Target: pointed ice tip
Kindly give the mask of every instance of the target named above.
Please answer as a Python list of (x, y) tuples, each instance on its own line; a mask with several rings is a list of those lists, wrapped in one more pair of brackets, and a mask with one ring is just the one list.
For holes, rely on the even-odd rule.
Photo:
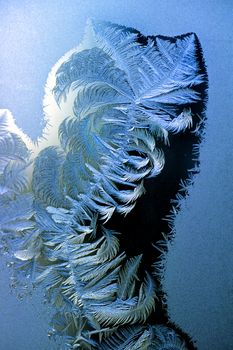
[(6, 109), (0, 109), (0, 115), (1, 123), (6, 125), (9, 124), (9, 121), (14, 121), (14, 119), (12, 113), (11, 114), (10, 110)]
[(88, 27), (92, 27), (93, 26), (94, 18), (90, 17), (92, 18), (88, 18), (86, 22), (86, 26)]
[(187, 32), (189, 33), (182, 34), (181, 37), (186, 38), (188, 38), (190, 41), (195, 42), (197, 38), (197, 35), (193, 32)]
[(89, 18), (87, 21), (88, 25), (89, 24), (93, 31), (98, 33), (99, 31), (104, 30), (102, 31), (109, 29), (109, 28), (121, 31), (128, 33), (136, 34), (137, 35), (141, 33), (133, 27), (127, 27), (127, 26), (111, 22), (111, 21), (102, 20), (94, 18)]
[(102, 21), (92, 17), (88, 18), (86, 23), (88, 24), (86, 25), (92, 28), (95, 28), (99, 26), (101, 26), (105, 23), (107, 23), (106, 21)]
[(93, 18), (88, 18), (87, 23), (87, 29), (95, 32), (99, 32), (99, 31), (103, 30), (108, 27), (114, 26), (114, 24), (108, 21), (100, 20)]
[(112, 25), (112, 23), (108, 21), (98, 19), (91, 17), (87, 19), (87, 23), (94, 26), (101, 25)]
[(4, 115), (8, 113), (9, 113), (11, 112), (7, 109), (0, 109), (0, 116)]

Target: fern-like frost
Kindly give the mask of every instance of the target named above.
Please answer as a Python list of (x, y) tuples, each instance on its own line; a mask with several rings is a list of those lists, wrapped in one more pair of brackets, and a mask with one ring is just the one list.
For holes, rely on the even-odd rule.
[[(192, 33), (170, 38), (161, 36), (143, 37), (137, 30), (120, 25), (92, 20), (88, 23), (86, 38), (80, 47), (65, 55), (52, 70), (47, 83), (44, 110), (46, 121), (46, 137), (48, 141), (39, 140), (37, 148), (15, 124), (12, 115), (6, 110), (0, 111), (0, 230), (2, 241), (22, 276), (22, 272), (36, 284), (44, 284), (46, 299), (57, 309), (52, 321), (51, 336), (59, 336), (63, 338), (64, 349), (135, 350), (171, 349), (184, 350), (185, 344), (172, 329), (162, 326), (148, 324), (148, 318), (156, 308), (157, 286), (151, 275), (140, 270), (143, 255), (127, 257), (120, 247), (120, 234), (108, 228), (106, 224), (115, 213), (126, 215), (132, 211), (138, 198), (144, 194), (144, 179), (157, 176), (162, 172), (166, 159), (160, 144), (169, 145), (169, 135), (182, 132), (192, 127), (195, 104), (201, 101), (200, 86), (206, 83), (206, 76), (202, 73), (199, 55), (199, 44), (196, 35)], [(165, 251), (161, 250), (161, 261), (154, 264), (156, 276), (161, 278)], [(53, 124), (55, 114), (58, 121), (57, 125)]]

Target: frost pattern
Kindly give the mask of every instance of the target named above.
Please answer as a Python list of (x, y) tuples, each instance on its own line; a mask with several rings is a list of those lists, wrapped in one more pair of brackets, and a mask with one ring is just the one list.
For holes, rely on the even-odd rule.
[[(17, 128), (9, 111), (3, 109), (0, 116), (0, 223), (2, 251), (8, 253), (16, 272), (15, 283), (22, 284), (22, 276), (26, 276), (34, 284), (43, 283), (46, 291), (45, 299), (55, 307), (56, 312), (51, 323), (50, 335), (63, 337), (63, 349), (137, 350), (142, 349), (185, 349), (185, 344), (172, 329), (159, 325), (149, 325), (147, 321), (155, 307), (157, 292), (154, 277), (145, 271), (144, 280), (140, 281), (137, 275), (142, 256), (128, 257), (120, 249), (119, 233), (106, 228), (106, 223), (115, 212), (126, 215), (135, 207), (136, 201), (144, 192), (143, 182), (145, 178), (154, 177), (162, 171), (165, 160), (164, 154), (157, 144), (169, 144), (169, 134), (182, 132), (192, 126), (192, 108), (201, 98), (197, 88), (207, 80), (201, 72), (198, 56), (199, 44), (196, 35), (192, 33), (173, 38), (161, 37), (144, 37), (134, 29), (106, 22), (90, 21), (83, 43), (63, 57), (51, 71), (46, 88), (44, 109), (47, 126), (42, 137), (36, 145)], [(161, 272), (161, 261), (154, 265)]]

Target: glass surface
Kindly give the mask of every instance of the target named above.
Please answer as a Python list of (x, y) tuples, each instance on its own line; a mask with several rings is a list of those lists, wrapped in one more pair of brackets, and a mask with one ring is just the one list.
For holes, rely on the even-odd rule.
[[(1, 107), (11, 110), (19, 126), (33, 138), (38, 137), (43, 127), (42, 116), (42, 100), (48, 73), (56, 61), (66, 52), (79, 44), (83, 36), (86, 20), (91, 17), (106, 20), (136, 28), (146, 35), (164, 35), (173, 36), (194, 31), (199, 37), (203, 50), (209, 77), (206, 136), (201, 149), (201, 172), (195, 178), (194, 184), (189, 190), (189, 197), (182, 201), (182, 208), (176, 219), (176, 236), (167, 258), (167, 267), (164, 286), (168, 296), (168, 309), (171, 319), (193, 338), (199, 350), (230, 350), (233, 346), (232, 332), (233, 324), (232, 274), (233, 258), (232, 250), (233, 204), (233, 183), (232, 179), (233, 163), (232, 151), (233, 147), (232, 90), (233, 83), (232, 72), (233, 44), (231, 19), (232, 7), (231, 1), (152, 1), (109, 0), (61, 1), (0, 1), (1, 20), (0, 29), (0, 95)], [(17, 292), (12, 294), (9, 287), (10, 280), (4, 259), (1, 259), (0, 288), (0, 319), (1, 323), (0, 342), (0, 350), (7, 349), (21, 350), (34, 349), (38, 350), (59, 349), (58, 345), (49, 341), (47, 337), (47, 328), (50, 317), (50, 308), (42, 302), (42, 291), (34, 292), (31, 298), (17, 298)]]

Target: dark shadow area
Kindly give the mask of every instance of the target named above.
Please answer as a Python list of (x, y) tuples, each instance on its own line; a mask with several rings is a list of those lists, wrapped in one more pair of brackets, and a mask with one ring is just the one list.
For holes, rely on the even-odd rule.
[[(138, 199), (134, 210), (128, 214), (125, 218), (116, 213), (107, 224), (108, 227), (121, 233), (120, 240), (120, 244), (121, 250), (126, 252), (127, 257), (143, 254), (143, 257), (139, 273), (139, 278), (142, 282), (146, 271), (153, 273), (152, 265), (159, 260), (161, 252), (154, 247), (158, 241), (164, 240), (164, 235), (169, 240), (172, 238), (168, 235), (172, 232), (171, 223), (164, 219), (171, 213), (171, 211), (174, 206), (172, 202), (178, 193), (184, 196), (188, 194), (181, 191), (181, 182), (192, 178), (195, 172), (190, 173), (190, 170), (199, 166), (198, 155), (198, 145), (200, 144), (203, 132), (205, 119), (204, 114), (207, 98), (207, 75), (201, 48), (198, 40), (196, 36), (197, 54), (197, 59), (200, 65), (200, 73), (205, 75), (206, 82), (194, 89), (200, 94), (200, 102), (187, 106), (182, 105), (182, 108), (187, 107), (192, 107), (193, 123), (192, 127), (182, 133), (169, 135), (169, 146), (157, 142), (157, 146), (163, 150), (165, 157), (165, 164), (163, 169), (157, 177), (145, 180), (144, 184), (146, 192), (142, 197)], [(169, 320), (166, 303), (166, 296), (162, 289), (161, 281), (155, 277), (159, 293), (156, 305), (156, 309), (149, 319), (149, 323), (154, 324), (165, 324), (176, 330), (176, 331), (187, 343), (188, 349), (192, 350), (196, 349), (192, 339), (177, 326)], [(139, 39), (140, 43), (145, 44), (147, 39), (139, 34)], [(175, 205), (176, 211), (179, 210), (179, 203)], [(174, 42), (174, 38), (166, 38)], [(194, 132), (198, 127), (198, 132)], [(195, 157), (194, 154), (194, 145), (195, 147)]]

